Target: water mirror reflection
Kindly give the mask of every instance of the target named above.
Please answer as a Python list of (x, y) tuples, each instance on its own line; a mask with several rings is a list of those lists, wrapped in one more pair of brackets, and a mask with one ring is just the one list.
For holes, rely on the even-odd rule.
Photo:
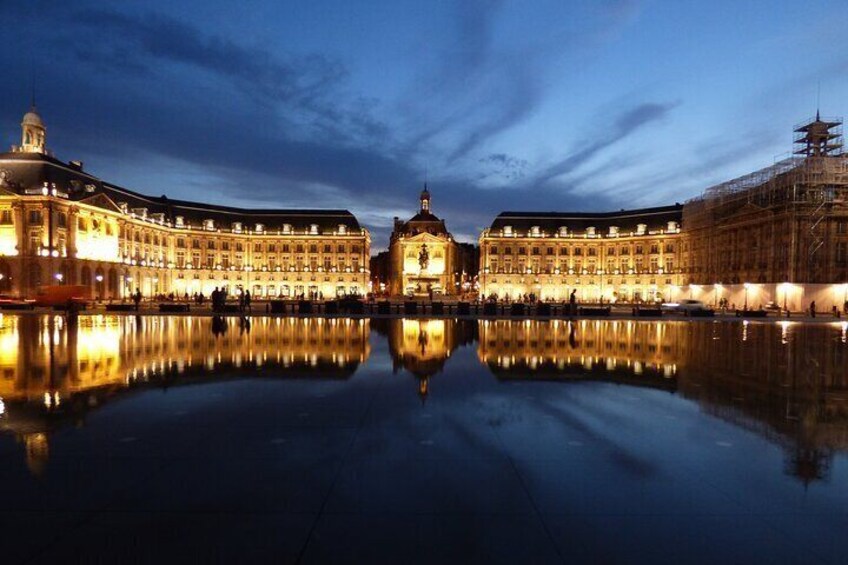
[[(387, 508), (401, 501), (416, 508), (427, 504), (392, 490), (398, 471), (380, 467), (399, 460), (419, 461), (403, 474), (435, 482), (448, 493), (452, 482), (474, 480), (421, 470), (422, 457), (454, 462), (478, 461), (467, 471), (491, 488), (501, 489), (501, 475), (487, 475), (489, 462), (505, 457), (526, 484), (527, 495), (576, 505), (580, 514), (593, 515), (624, 494), (629, 480), (637, 481), (640, 513), (658, 503), (673, 514), (683, 509), (667, 501), (670, 483), (697, 479), (715, 487), (715, 497), (741, 497), (736, 503), (757, 505), (763, 496), (792, 510), (796, 491), (806, 498), (804, 512), (841, 518), (827, 521), (826, 532), (845, 517), (848, 435), (848, 323), (760, 323), (611, 320), (501, 320), (194, 317), (5, 315), (0, 320), (0, 450), (7, 474), (19, 468), (40, 482), (63, 476), (82, 453), (136, 458), (141, 440), (164, 444), (153, 449), (162, 465), (188, 454), (274, 458), (267, 450), (302, 439), (303, 430), (319, 429), (322, 439), (308, 445), (308, 456), (332, 457), (342, 480), (351, 461), (370, 461), (367, 473), (359, 468), (347, 480), (362, 481), (337, 504), (356, 502), (359, 512), (367, 512), (374, 499)], [(329, 430), (350, 430), (350, 448), (325, 450)], [(695, 496), (711, 509), (717, 499), (693, 490), (682, 503)], [(331, 502), (343, 485), (325, 485)], [(588, 549), (584, 557), (604, 556), (599, 545)], [(591, 500), (585, 499), (586, 481), (602, 480), (604, 485), (590, 484)], [(645, 483), (661, 490), (645, 500)], [(38, 509), (25, 499), (21, 509)], [(542, 520), (548, 510), (538, 502)], [(368, 472), (380, 483), (366, 482)]]

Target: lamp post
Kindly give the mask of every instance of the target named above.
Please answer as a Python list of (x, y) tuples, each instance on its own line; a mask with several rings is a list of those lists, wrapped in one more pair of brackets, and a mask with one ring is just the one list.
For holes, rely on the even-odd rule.
[(746, 282), (743, 284), (745, 292), (744, 309), (746, 312), (748, 309), (748, 296), (750, 285), (750, 283)]

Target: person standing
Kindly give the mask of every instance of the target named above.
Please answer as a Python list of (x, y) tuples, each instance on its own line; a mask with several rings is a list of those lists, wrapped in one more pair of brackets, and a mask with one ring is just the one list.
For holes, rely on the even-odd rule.
[(813, 318), (817, 317), (816, 316), (816, 303), (817, 302), (813, 301), (810, 304), (810, 316)]
[(140, 291), (137, 287), (133, 296), (133, 300), (135, 307), (135, 311), (139, 311), (141, 299), (142, 299), (142, 296)]
[(248, 289), (244, 294), (244, 308), (249, 312), (251, 312), (251, 295)]
[(576, 314), (576, 289), (573, 289), (570, 295), (569, 300), (569, 307), (570, 315), (573, 315), (572, 316)]

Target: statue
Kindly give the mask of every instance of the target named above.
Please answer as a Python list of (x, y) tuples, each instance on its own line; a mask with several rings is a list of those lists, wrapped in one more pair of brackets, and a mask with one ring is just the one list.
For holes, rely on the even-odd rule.
[(426, 244), (422, 244), (421, 249), (419, 253), (419, 258), (418, 260), (420, 268), (422, 271), (426, 270), (429, 264), (429, 253)]

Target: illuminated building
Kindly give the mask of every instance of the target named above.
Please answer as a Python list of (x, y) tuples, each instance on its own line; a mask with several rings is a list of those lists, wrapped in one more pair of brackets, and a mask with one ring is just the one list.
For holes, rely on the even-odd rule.
[(579, 301), (628, 302), (670, 300), (678, 298), (682, 269), (680, 257), (682, 205), (605, 213), (558, 213), (502, 212), (480, 236), (480, 291), (483, 296), (514, 299), (532, 295), (541, 300), (567, 300), (574, 289)]
[(385, 283), (390, 294), (400, 296), (456, 295), (462, 291), (462, 285), (471, 274), (463, 271), (462, 253), (467, 253), (467, 247), (460, 246), (446, 228), (444, 220), (440, 219), (432, 213), (430, 191), (425, 187), (420, 196), (420, 208), (417, 214), (405, 222), (395, 218), (394, 229), (391, 235), (388, 255), (382, 257), (382, 261), (388, 261), (388, 268), (382, 269), (389, 279)]
[(771, 302), (792, 310), (808, 309), (810, 301), (816, 301), (818, 310), (842, 309), (848, 298), (848, 158), (843, 151), (840, 119), (823, 119), (817, 114), (815, 118), (795, 128), (795, 150), (792, 157), (782, 160), (769, 167), (707, 189), (702, 196), (685, 203), (683, 225), (690, 251), (686, 282), (694, 297), (714, 303), (724, 299), (740, 308), (747, 303), (751, 308)]
[(350, 212), (342, 210), (279, 210), (245, 209), (147, 196), (110, 184), (86, 172), (79, 160), (64, 164), (46, 149), (46, 128), (34, 108), (22, 120), (22, 144), (0, 156), (0, 293), (31, 296), (39, 286), (50, 284), (80, 284), (91, 288), (92, 296), (113, 299), (125, 297), (139, 288), (144, 295), (210, 293), (215, 287), (250, 290), (255, 297), (333, 296), (365, 293), (368, 289), (368, 264), (371, 237)]

